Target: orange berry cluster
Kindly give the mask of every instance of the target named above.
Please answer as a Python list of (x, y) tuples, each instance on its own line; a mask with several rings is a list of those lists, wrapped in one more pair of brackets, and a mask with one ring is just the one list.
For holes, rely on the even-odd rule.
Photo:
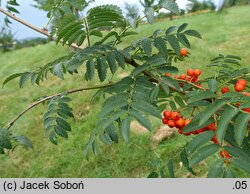
[(165, 124), (169, 126), (170, 128), (174, 128), (174, 127), (178, 128), (178, 131), (180, 134), (189, 135), (192, 133), (182, 133), (182, 129), (188, 124), (192, 121), (189, 119), (185, 119), (180, 113), (175, 111), (171, 111), (165, 110), (163, 113), (163, 117), (162, 121), (164, 125)]
[[(237, 92), (242, 92), (244, 89), (245, 91), (245, 89), (247, 85), (247, 81), (245, 79), (242, 79), (238, 80), (234, 86), (234, 90)], [(222, 87), (221, 90), (222, 94), (230, 92), (230, 91), (229, 87), (225, 86), (226, 87)], [(246, 92), (244, 92), (241, 94), (248, 96), (250, 96), (250, 93)]]
[[(182, 74), (178, 76), (179, 75), (174, 76), (174, 79), (179, 79), (187, 81), (194, 83), (197, 83), (199, 81), (199, 77), (202, 73), (200, 69), (194, 69), (196, 70), (190, 69), (188, 69), (186, 73), (187, 74)], [(170, 77), (171, 77), (171, 74), (169, 73), (165, 73), (165, 76)], [(180, 83), (180, 86), (183, 87), (183, 85), (184, 84)], [(202, 84), (197, 84), (200, 85)]]
[[(245, 96), (250, 96), (250, 93), (248, 92), (242, 92), (244, 90), (245, 90), (245, 89), (247, 85), (247, 81), (244, 79), (239, 79), (234, 86), (234, 90), (237, 92), (241, 92), (243, 93), (241, 94)], [(229, 87), (225, 86), (226, 87), (222, 87), (221, 90), (222, 94), (224, 94), (230, 92), (230, 91)], [(250, 113), (250, 108), (243, 108), (242, 110), (246, 112)], [(240, 102), (237, 102), (236, 105), (237, 106), (239, 107), (241, 104)], [(250, 125), (250, 121), (249, 119), (249, 123)]]
[[(177, 127), (176, 128), (178, 129), (178, 133), (183, 135), (188, 136), (192, 134), (196, 135), (209, 130), (215, 131), (216, 129), (216, 122), (212, 123), (205, 127), (191, 132), (187, 132), (185, 133), (182, 131), (184, 127), (190, 123), (192, 121), (189, 119), (185, 119), (180, 113), (175, 111), (171, 111), (165, 110), (163, 113), (162, 123), (167, 125), (171, 128)], [(219, 152), (222, 158), (227, 158), (225, 159), (231, 158), (230, 154), (225, 150)], [(215, 134), (211, 140), (212, 141), (216, 144), (220, 144), (219, 143), (217, 138)]]

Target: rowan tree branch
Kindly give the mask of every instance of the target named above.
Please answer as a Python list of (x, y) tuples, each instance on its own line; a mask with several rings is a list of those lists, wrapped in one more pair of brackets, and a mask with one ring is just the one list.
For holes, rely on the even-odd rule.
[[(7, 11), (2, 8), (0, 8), (0, 12), (1, 12), (7, 16), (20, 23), (35, 31), (48, 37), (53, 41), (54, 41), (53, 37), (51, 37), (51, 35), (48, 31), (47, 29), (42, 29), (31, 24), (19, 18), (14, 14), (11, 13)], [(30, 110), (37, 106), (38, 105), (53, 98), (62, 94), (63, 93), (59, 93), (52, 95), (35, 102), (30, 105), (24, 110), (16, 117), (4, 128), (9, 129), (10, 129), (18, 119)], [(112, 85), (113, 84), (106, 84), (106, 85), (92, 87), (86, 88), (82, 88), (73, 90), (69, 90), (65, 92), (68, 94), (72, 94), (78, 92), (95, 89), (98, 89), (108, 87)], [(158, 77), (147, 71), (143, 71), (143, 74), (149, 77), (150, 77), (150, 81), (157, 83), (161, 82), (165, 82), (166, 81)], [(132, 59), (125, 58), (126, 63), (134, 67), (136, 67), (140, 66), (137, 62)], [(81, 50), (85, 48), (80, 47), (75, 44), (71, 44), (70, 47), (76, 49)], [(188, 83), (197, 88), (205, 90), (205, 88), (203, 88), (192, 83), (187, 81), (184, 82)], [(183, 82), (183, 80), (181, 80), (175, 79), (178, 81)]]
[(62, 92), (48, 96), (39, 100), (34, 102), (31, 104), (25, 109), (16, 117), (8, 124), (4, 127), (7, 129), (10, 129), (18, 119), (28, 112), (28, 111), (32, 109), (38, 105), (42, 103), (50, 100), (55, 97), (59, 96), (65, 93), (66, 94), (68, 95), (71, 94), (84, 91), (98, 89), (105, 88), (109, 87), (113, 85), (113, 83), (108, 83), (110, 84), (106, 84), (97, 86), (83, 88), (68, 90), (64, 92)]
[[(41, 29), (15, 16), (15, 14), (13, 14), (1, 8), (0, 7), (0, 12), (8, 16), (14, 20), (28, 27), (33, 30), (37, 31), (37, 32), (42, 34), (48, 37), (51, 37), (49, 31), (48, 33), (47, 29)], [(165, 82), (165, 81), (153, 75), (149, 72), (147, 71), (143, 71), (143, 74), (149, 77), (150, 77), (150, 81), (158, 83), (161, 81), (161, 82)], [(134, 67), (138, 67), (139, 65), (137, 62), (132, 59), (125, 58), (126, 63)], [(185, 81), (176, 79), (177, 81), (184, 82), (191, 84), (192, 86), (197, 88), (200, 89), (207, 90), (204, 88), (196, 85), (191, 82)], [(70, 47), (81, 50), (85, 48), (80, 47), (75, 44), (71, 44)], [(52, 39), (53, 41), (53, 38)]]

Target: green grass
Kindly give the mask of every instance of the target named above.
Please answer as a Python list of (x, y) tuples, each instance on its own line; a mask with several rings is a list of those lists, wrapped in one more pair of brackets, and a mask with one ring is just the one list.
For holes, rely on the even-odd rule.
[[(46, 107), (41, 105), (21, 118), (12, 129), (17, 133), (27, 135), (32, 141), (34, 145), (34, 150), (25, 150), (19, 147), (16, 151), (5, 156), (0, 156), (0, 177), (145, 177), (150, 172), (155, 169), (155, 164), (157, 160), (157, 155), (162, 155), (162, 160), (165, 164), (170, 155), (176, 154), (180, 149), (189, 139), (182, 136), (177, 135), (170, 139), (163, 142), (156, 148), (152, 148), (151, 135), (150, 133), (144, 135), (132, 134), (132, 141), (129, 145), (121, 141), (116, 145), (109, 147), (101, 146), (101, 154), (95, 158), (93, 156), (88, 162), (84, 157), (83, 150), (92, 129), (93, 129), (98, 118), (98, 113), (102, 103), (89, 103), (93, 92), (77, 93), (71, 96), (75, 100), (70, 104), (74, 109), (75, 119), (71, 121), (72, 129), (68, 140), (61, 140), (58, 146), (52, 145), (45, 136), (41, 120)], [(245, 65), (249, 65), (250, 61), (250, 57), (248, 48), (250, 41), (250, 32), (249, 20), (250, 16), (249, 7), (236, 7), (228, 9), (221, 13), (210, 13), (194, 16), (185, 17), (172, 21), (166, 20), (158, 22), (153, 25), (143, 25), (137, 30), (139, 34), (132, 38), (135, 39), (147, 36), (159, 28), (162, 29), (172, 25), (179, 25), (185, 22), (189, 23), (191, 28), (198, 30), (203, 36), (202, 40), (192, 39), (192, 55), (184, 62), (177, 64), (183, 71), (187, 67), (206, 69), (206, 76), (214, 71), (207, 70), (205, 66), (211, 58), (216, 56), (218, 53), (233, 54), (241, 56)], [(26, 85), (23, 89), (18, 89), (18, 81), (13, 81), (0, 90), (0, 126), (4, 126), (30, 103), (41, 96), (56, 93), (67, 89), (76, 88), (92, 85), (94, 82), (85, 83), (83, 74), (72, 76), (66, 76), (65, 80), (61, 81), (57, 78), (51, 77), (39, 86)], [(51, 44), (30, 48), (26, 48), (4, 54), (0, 53), (0, 83), (9, 75), (16, 72), (22, 72), (39, 67), (67, 53), (67, 49), (57, 45)], [(195, 169), (200, 177), (204, 177), (207, 168), (205, 164), (202, 164)], [(180, 167), (176, 166), (177, 175), (181, 177), (189, 177), (187, 171)], [(123, 45), (127, 45), (131, 42), (131, 37), (126, 39)], [(247, 176), (243, 173), (238, 174), (242, 177)], [(214, 160), (212, 158), (206, 162), (210, 163)], [(154, 125), (159, 126), (161, 121)]]

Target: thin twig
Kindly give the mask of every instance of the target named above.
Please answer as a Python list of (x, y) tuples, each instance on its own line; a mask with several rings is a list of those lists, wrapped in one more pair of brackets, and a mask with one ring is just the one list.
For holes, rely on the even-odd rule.
[[(51, 38), (53, 40), (54, 40), (51, 36), (51, 35), (48, 31), (47, 29), (42, 29), (31, 24), (17, 17), (16, 16), (16, 15), (11, 13), (7, 11), (2, 8), (0, 8), (0, 12), (1, 12), (7, 16), (20, 23), (37, 32)], [(83, 49), (75, 44), (73, 44), (69, 46), (75, 49)]]
[(30, 110), (37, 106), (38, 105), (49, 100), (50, 100), (55, 97), (62, 95), (63, 93), (67, 94), (71, 94), (84, 91), (98, 89), (105, 88), (109, 87), (113, 85), (114, 84), (110, 83), (108, 84), (107, 84), (99, 86), (89, 87), (76, 89), (65, 91), (67, 92), (62, 92), (48, 96), (39, 100), (34, 102), (31, 104), (25, 109), (16, 117), (4, 128), (9, 129), (14, 125), (14, 124), (17, 120)]

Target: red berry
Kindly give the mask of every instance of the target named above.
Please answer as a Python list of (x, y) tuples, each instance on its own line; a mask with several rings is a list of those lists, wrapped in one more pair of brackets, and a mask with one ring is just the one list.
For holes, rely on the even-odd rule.
[(175, 121), (175, 126), (178, 128), (183, 128), (185, 125), (185, 120), (182, 118), (179, 119)]
[(194, 74), (194, 70), (190, 69), (187, 70), (187, 75), (191, 76), (191, 78)]
[(173, 77), (176, 79), (179, 79), (179, 76), (177, 75)]
[(237, 83), (242, 84), (245, 88), (247, 85), (247, 81), (245, 79), (241, 79), (237, 81)]
[(195, 83), (199, 81), (198, 77), (194, 75), (191, 81), (191, 82)]
[(170, 77), (171, 75), (171, 73), (165, 73), (166, 78), (167, 77)]
[(239, 83), (235, 83), (237, 84), (234, 86), (235, 91), (240, 92), (244, 90), (245, 88), (245, 86)]
[(185, 74), (181, 74), (179, 78), (179, 79), (186, 80), (186, 75)]
[(230, 92), (230, 91), (229, 87), (222, 87), (221, 90), (222, 94)]
[(162, 118), (162, 123), (164, 124), (168, 124), (168, 119), (166, 118)]
[(163, 112), (163, 116), (168, 119), (171, 117), (172, 113), (172, 112), (166, 110)]
[(175, 121), (172, 120), (168, 120), (168, 123), (167, 123), (170, 128), (176, 127), (175, 126)]
[(171, 118), (175, 121), (179, 119), (181, 116), (178, 112), (172, 112)]
[(220, 156), (223, 158), (231, 158), (230, 154), (225, 150), (221, 150), (220, 152)]
[(198, 77), (200, 76), (202, 72), (200, 71), (202, 70), (196, 69), (194, 71), (194, 75)]
[(180, 49), (180, 56), (186, 57), (188, 53), (186, 49), (185, 48), (181, 48), (183, 49)]

